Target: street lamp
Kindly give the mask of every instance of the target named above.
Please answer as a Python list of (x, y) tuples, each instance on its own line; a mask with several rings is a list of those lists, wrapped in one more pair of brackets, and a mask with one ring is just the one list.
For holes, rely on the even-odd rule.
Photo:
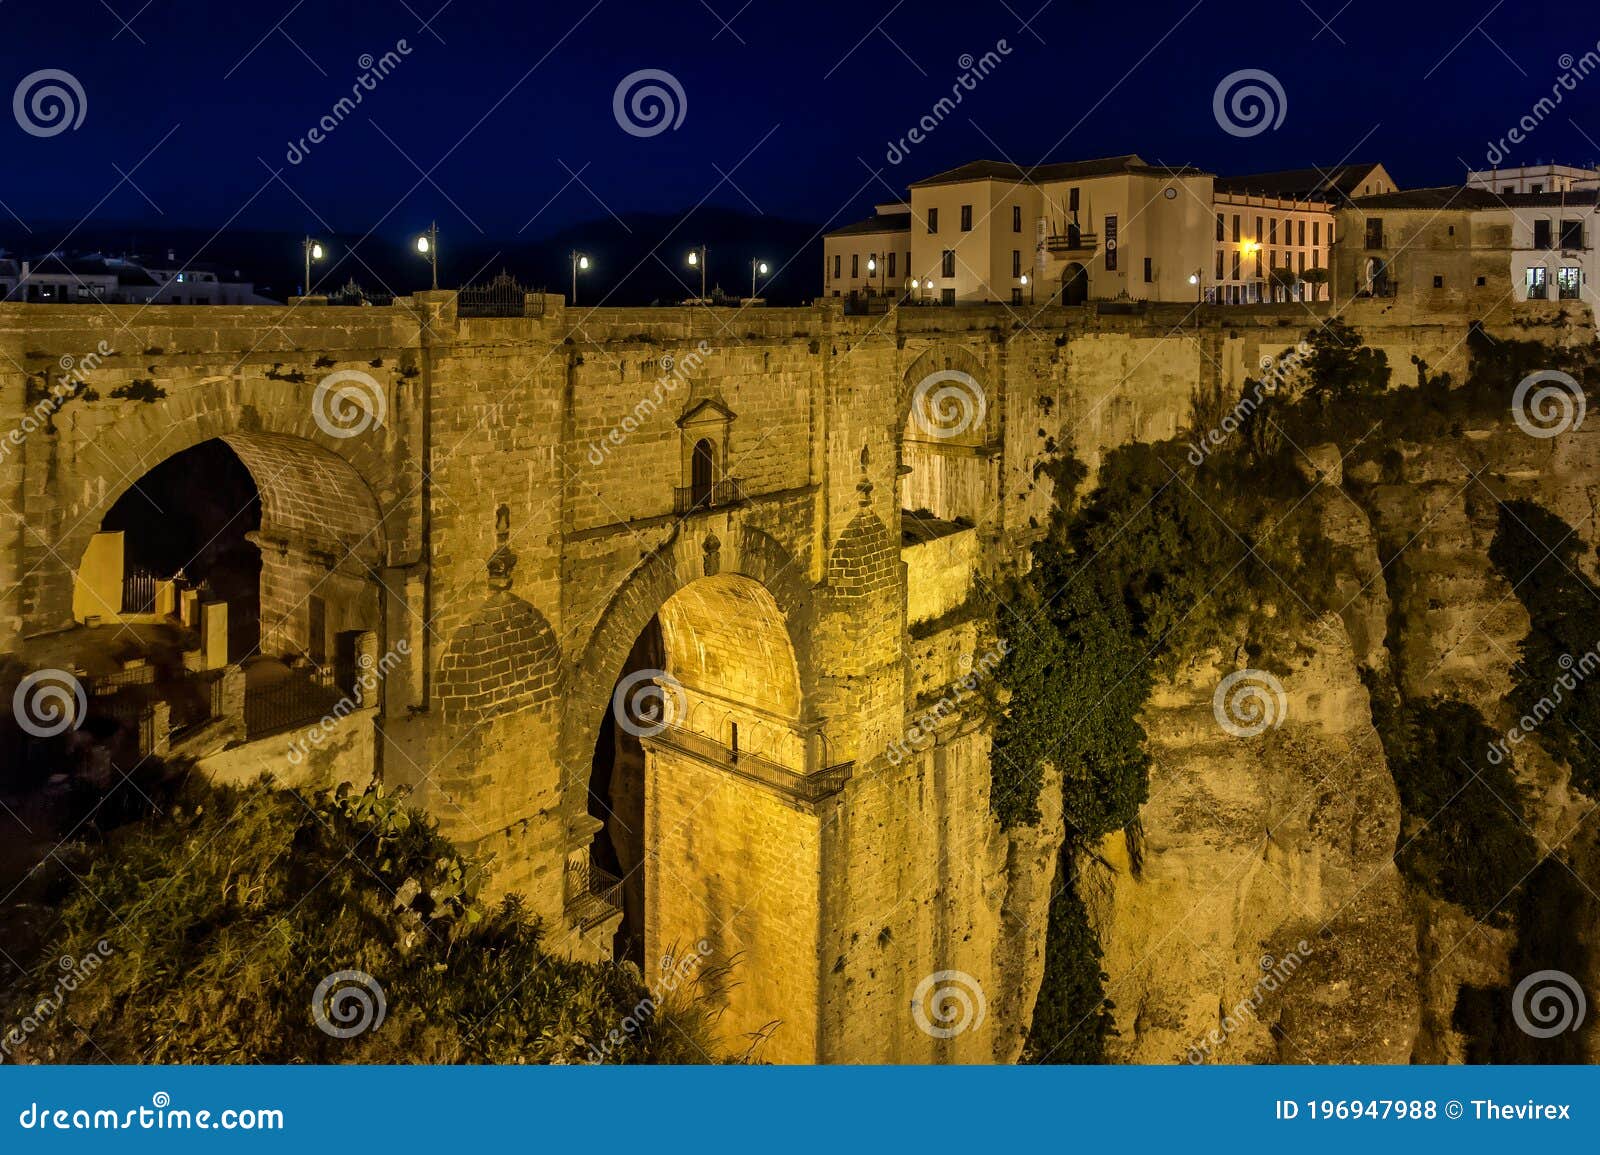
[(303, 284), (303, 294), (309, 295), (311, 291), (311, 262), (322, 260), (325, 254), (323, 246), (308, 236), (303, 240), (303, 247), (305, 270), (305, 276)]
[(572, 282), (571, 305), (576, 305), (577, 280), (579, 271), (587, 271), (590, 267), (590, 261), (587, 255), (572, 251), (570, 255), (572, 270)]
[(1020, 278), (1020, 284), (1029, 289), (1029, 300), (1030, 304), (1034, 303), (1034, 291), (1031, 279), (1027, 274), (1022, 274)]
[(1188, 277), (1189, 283), (1197, 287), (1197, 304), (1203, 302), (1203, 293), (1201, 271), (1198, 269)]
[(704, 304), (706, 296), (706, 260), (707, 248), (704, 244), (690, 251), (687, 258), (688, 264), (692, 267), (698, 267), (701, 277), (700, 301)]
[(433, 221), (426, 233), (419, 235), (415, 241), (415, 251), (430, 262), (432, 277), (432, 286), (433, 290), (438, 290), (437, 265), (437, 224)]
[(769, 272), (769, 267), (767, 263), (758, 259), (752, 259), (752, 280), (751, 297), (753, 300), (756, 296), (757, 274), (764, 276)]

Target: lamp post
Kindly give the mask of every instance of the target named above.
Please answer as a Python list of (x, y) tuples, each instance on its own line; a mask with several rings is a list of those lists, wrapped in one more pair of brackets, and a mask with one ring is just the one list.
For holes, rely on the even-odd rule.
[(590, 267), (590, 261), (587, 255), (572, 251), (570, 255), (572, 273), (571, 274), (571, 294), (570, 303), (576, 306), (577, 281), (579, 271), (587, 271)]
[(752, 259), (752, 278), (751, 299), (756, 298), (757, 277), (758, 273), (764, 277), (770, 269), (767, 263), (758, 259)]
[(433, 290), (438, 290), (437, 265), (437, 224), (433, 221), (427, 231), (416, 238), (415, 245), (416, 252), (430, 262), (432, 278), (432, 286)]
[(1021, 274), (1020, 281), (1023, 287), (1028, 287), (1030, 304), (1034, 303), (1034, 290), (1031, 278), (1026, 274)]
[(921, 279), (913, 277), (910, 283), (912, 293), (912, 299), (914, 303), (920, 303), (920, 297)]
[(323, 247), (320, 243), (307, 236), (303, 242), (303, 247), (305, 274), (303, 285), (303, 295), (309, 295), (311, 291), (311, 264), (314, 260), (321, 261), (325, 255)]
[(687, 260), (690, 267), (698, 267), (701, 275), (700, 299), (701, 303), (705, 303), (706, 293), (706, 263), (707, 246), (702, 245), (689, 252)]
[(1201, 270), (1197, 269), (1188, 279), (1190, 284), (1196, 286), (1197, 290), (1197, 304), (1203, 303), (1203, 288), (1202, 283)]

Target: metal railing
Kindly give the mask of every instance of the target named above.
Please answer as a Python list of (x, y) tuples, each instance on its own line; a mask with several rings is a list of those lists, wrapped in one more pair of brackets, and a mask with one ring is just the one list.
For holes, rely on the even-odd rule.
[(568, 861), (565, 872), (565, 906), (570, 908), (587, 898), (595, 899), (617, 911), (624, 910), (621, 880), (588, 861), (576, 862)]
[(170, 725), (174, 733), (195, 728), (223, 715), (223, 671), (214, 671), (187, 678), (172, 695), (170, 705), (171, 710)]
[(127, 687), (152, 685), (155, 680), (156, 668), (148, 663), (142, 665), (125, 668), (110, 674), (95, 676), (87, 679), (87, 688), (91, 698), (112, 695)]
[(674, 513), (678, 515), (741, 504), (749, 500), (744, 488), (744, 478), (726, 478), (708, 486), (674, 487)]
[(542, 292), (529, 290), (516, 281), (508, 272), (503, 271), (485, 285), (467, 285), (457, 291), (457, 315), (463, 317), (518, 317), (543, 315), (544, 309), (544, 296)]
[(1094, 251), (1098, 244), (1098, 234), (1091, 232), (1070, 230), (1065, 233), (1047, 235), (1045, 244), (1048, 251), (1056, 253)]
[(144, 570), (135, 570), (124, 575), (122, 587), (121, 613), (140, 614), (149, 613), (154, 610), (157, 578), (154, 573)]
[(840, 791), (852, 775), (854, 763), (848, 762), (824, 767), (811, 773), (780, 764), (764, 756), (730, 748), (711, 736), (670, 725), (645, 740), (656, 742), (676, 751), (690, 755), (739, 775), (765, 784), (806, 802), (817, 802)]
[(251, 740), (303, 725), (329, 714), (342, 695), (336, 687), (333, 668), (324, 666), (303, 670), (292, 670), (286, 678), (273, 685), (246, 690), (244, 706), (246, 738)]

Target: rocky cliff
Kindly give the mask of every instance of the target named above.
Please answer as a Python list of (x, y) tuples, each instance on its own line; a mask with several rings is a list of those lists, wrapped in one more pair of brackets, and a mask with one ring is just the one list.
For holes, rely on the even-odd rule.
[[(1407, 877), (1395, 863), (1427, 819), (1403, 814), (1397, 774), (1374, 723), (1373, 692), (1411, 703), (1462, 702), (1500, 734), (1519, 721), (1509, 698), (1530, 616), (1488, 550), (1512, 500), (1530, 500), (1573, 528), (1584, 577), (1595, 577), (1596, 511), (1600, 493), (1600, 421), (1550, 438), (1531, 436), (1508, 419), (1469, 422), (1421, 440), (1321, 446), (1305, 455), (1304, 468), (1319, 481), (1309, 501), (1336, 560), (1335, 606), (1310, 633), (1253, 655), (1218, 649), (1159, 682), (1143, 716), (1153, 762), (1141, 837), (1110, 836), (1086, 864), (1084, 893), (1103, 946), (1117, 1029), (1109, 1056), (1125, 1062), (1452, 1062), (1466, 1059), (1539, 1060), (1513, 1022), (1513, 988), (1536, 969), (1569, 967), (1582, 988), (1599, 991), (1600, 873), (1592, 799), (1571, 788), (1569, 767), (1550, 753), (1535, 727), (1515, 751), (1513, 776), (1522, 798), (1505, 800), (1517, 823), (1531, 835), (1539, 863), (1496, 908), (1475, 913)], [(1231, 672), (1259, 665), (1273, 681), (1255, 703), (1265, 712), (1229, 729), (1217, 688)], [(1593, 1023), (1568, 1037), (1568, 1058), (1600, 1059)]]

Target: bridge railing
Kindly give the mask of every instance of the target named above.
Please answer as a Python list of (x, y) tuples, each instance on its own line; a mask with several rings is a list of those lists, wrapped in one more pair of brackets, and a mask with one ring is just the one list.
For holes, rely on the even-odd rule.
[(653, 742), (679, 753), (686, 754), (739, 775), (765, 784), (806, 802), (816, 802), (839, 792), (852, 775), (854, 764), (849, 762), (827, 766), (810, 772), (783, 765), (764, 756), (732, 748), (705, 734), (670, 725), (644, 740), (647, 746)]
[(700, 486), (674, 487), (674, 514), (683, 515), (695, 511), (731, 506), (745, 503), (748, 499), (742, 478), (726, 478), (708, 487)]

